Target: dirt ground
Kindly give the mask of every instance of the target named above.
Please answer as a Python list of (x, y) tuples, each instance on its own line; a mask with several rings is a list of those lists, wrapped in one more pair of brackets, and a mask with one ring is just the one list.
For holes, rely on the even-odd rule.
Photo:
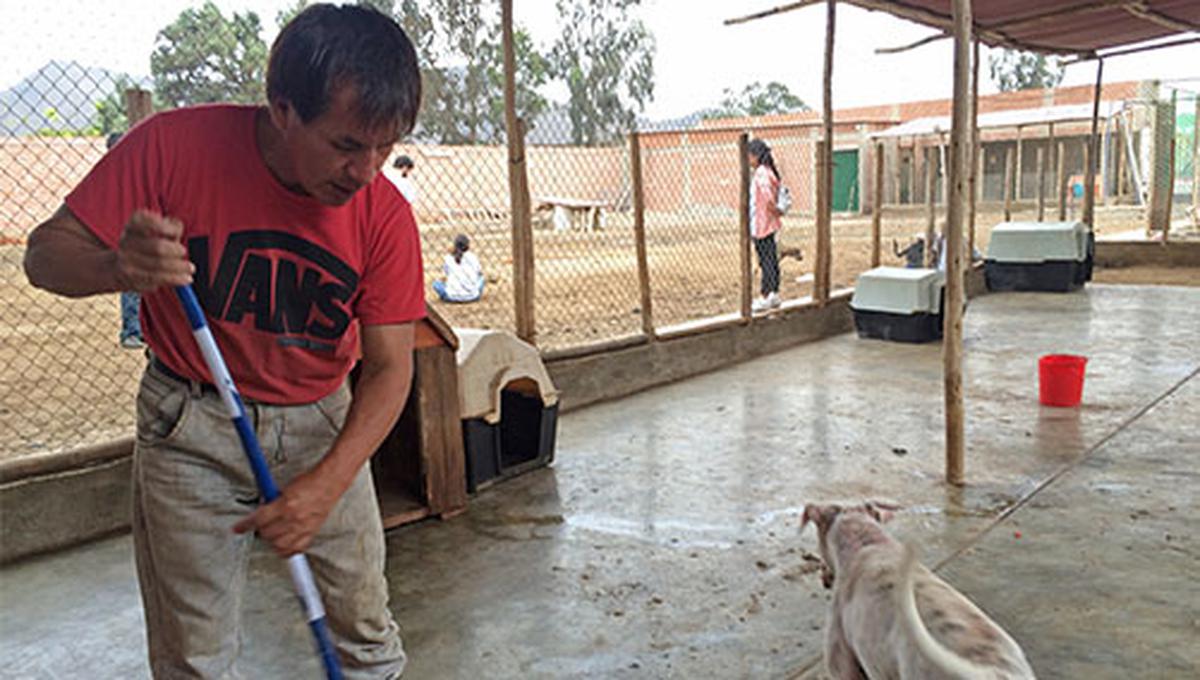
[[(21, 269), (22, 247), (17, 244), (0, 246), (0, 454), (0, 458), (49, 454), (131, 433), (133, 425), (133, 396), (144, 359), (142, 353), (118, 348), (119, 311), (116, 295), (69, 301), (29, 288)], [(638, 333), (641, 325), (634, 239), (629, 215), (610, 215), (603, 231), (558, 233), (540, 227), (535, 233), (536, 313), (539, 346), (550, 351)], [(740, 266), (737, 224), (731, 216), (692, 214), (647, 216), (647, 238), (654, 324), (659, 328), (739, 310)], [(456, 232), (469, 232), (490, 280), (481, 301), (464, 305), (438, 305), (438, 310), (455, 326), (512, 329), (511, 237), (505, 221), (452, 226), (432, 225), (423, 228), (427, 287), (440, 272), (441, 257)], [(834, 218), (833, 280), (835, 288), (849, 288), (870, 263), (870, 222), (868, 218)], [(814, 245), (812, 220), (788, 216), (782, 234), (783, 247), (801, 247), (805, 258), (782, 260), (782, 296), (789, 300), (809, 295)], [(885, 215), (883, 232), (884, 264), (900, 264), (889, 252), (892, 239), (902, 242), (924, 229), (925, 218), (920, 211)], [(1100, 281), (1181, 284), (1186, 275), (1174, 270), (1137, 271), (1101, 272)], [(1141, 218), (1135, 210), (1099, 211), (1098, 233), (1118, 233), (1139, 227)], [(985, 250), (990, 225), (1001, 221), (998, 213), (980, 213), (976, 249)], [(1020, 213), (1014, 219), (1033, 219), (1033, 214)]]
[(1097, 269), (1094, 273), (1094, 281), (1101, 283), (1140, 285), (1157, 285), (1188, 286), (1195, 287), (1200, 286), (1200, 271), (1190, 268), (1155, 267), (1151, 266), (1138, 266), (1134, 267), (1115, 269)]

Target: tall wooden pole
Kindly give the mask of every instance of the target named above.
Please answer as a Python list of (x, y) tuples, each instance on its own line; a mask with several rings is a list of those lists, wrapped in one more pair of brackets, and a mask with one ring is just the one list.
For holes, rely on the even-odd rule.
[(644, 217), (645, 213), (644, 190), (639, 134), (636, 130), (629, 135), (630, 153), (630, 167), (633, 189), (634, 230), (640, 298), (640, 307), (643, 332), (649, 340), (655, 338), (652, 309), (652, 297), (651, 293)]
[(1004, 206), (1004, 220), (1008, 223), (1012, 218), (1011, 212), (1013, 193), (1014, 149), (1007, 148), (1005, 155), (1005, 168), (1003, 192)]
[(1014, 196), (1015, 200), (1019, 202), (1022, 197), (1021, 183), (1023, 163), (1023, 150), (1022, 127), (1018, 125), (1017, 129), (1015, 159), (1015, 167), (1016, 171), (1015, 178)]
[(927, 221), (926, 225), (924, 258), (926, 269), (937, 265), (934, 259), (933, 246), (936, 233), (936, 223), (937, 211), (936, 207), (937, 165), (936, 161), (937, 155), (937, 148), (927, 146), (925, 155), (926, 181), (926, 193)]
[(1121, 122), (1121, 117), (1117, 116), (1112, 119), (1116, 129), (1114, 163), (1115, 185), (1115, 197), (1118, 201), (1124, 197), (1126, 192), (1126, 174), (1124, 168), (1124, 159), (1125, 155), (1124, 142), (1124, 126)]
[(973, 42), (972, 58), (971, 93), (970, 113), (971, 143), (969, 189), (969, 204), (967, 246), (968, 262), (973, 261), (974, 254), (978, 194), (978, 190), (982, 183), (982, 175), (981, 164), (982, 160), (980, 131), (978, 125), (978, 115), (979, 95), (978, 88), (980, 43), (976, 38)]
[(501, 0), (504, 67), (504, 95), (506, 131), (509, 158), (508, 171), (509, 177), (514, 283), (514, 299), (516, 334), (523, 340), (534, 343), (536, 334), (534, 303), (534, 264), (531, 210), (524, 145), (524, 123), (517, 116), (515, 106), (515, 54), (513, 42), (512, 0)]
[(1175, 126), (1178, 94), (1178, 90), (1173, 90), (1171, 102), (1168, 165), (1167, 200), (1166, 218), (1163, 225), (1163, 242), (1168, 242), (1172, 218), (1172, 209), (1174, 198), (1174, 193), (1176, 162), (1176, 151)]
[(826, 0), (827, 14), (826, 37), (823, 73), (823, 144), (818, 146), (820, 153), (819, 163), (823, 173), (819, 175), (816, 229), (817, 262), (815, 267), (814, 296), (819, 305), (823, 305), (828, 301), (831, 290), (831, 265), (832, 179), (833, 121), (832, 84), (836, 13), (836, 0)]
[(1067, 200), (1068, 190), (1065, 160), (1066, 152), (1066, 144), (1062, 141), (1058, 141), (1057, 158), (1056, 189), (1058, 196), (1058, 221), (1062, 222), (1067, 219)]
[(1038, 147), (1036, 150), (1036, 157), (1038, 181), (1037, 202), (1037, 222), (1043, 222), (1045, 215), (1045, 175), (1046, 165), (1045, 161), (1046, 155), (1046, 148)]
[(871, 268), (879, 267), (881, 263), (881, 244), (884, 165), (884, 143), (877, 143), (875, 147), (874, 162), (872, 220), (872, 227), (871, 236), (872, 240), (871, 261)]
[(747, 322), (751, 319), (752, 307), (752, 278), (750, 252), (751, 243), (750, 238), (751, 221), (750, 216), (750, 196), (751, 174), (748, 156), (749, 134), (744, 132), (739, 135), (738, 146), (740, 174), (739, 189), (739, 211), (740, 277), (740, 314), (743, 321)]
[(1200, 94), (1196, 94), (1195, 103), (1195, 113), (1193, 129), (1192, 164), (1193, 171), (1192, 194), (1192, 218), (1195, 227), (1200, 228)]
[(1088, 227), (1089, 231), (1094, 231), (1094, 226), (1096, 161), (1100, 157), (1099, 150), (1099, 139), (1098, 126), (1103, 68), (1104, 63), (1103, 59), (1098, 59), (1097, 64), (1090, 137), (1086, 148), (1085, 161), (1083, 220)]
[(943, 351), (946, 459), (946, 482), (960, 486), (964, 481), (965, 438), (962, 363), (963, 311), (965, 296), (963, 256), (963, 223), (968, 204), (968, 170), (971, 159), (972, 136), (967, 100), (971, 75), (969, 52), (972, 35), (972, 13), (971, 0), (953, 0), (952, 9), (954, 24), (954, 92), (949, 170), (951, 194), (947, 197), (946, 256), (946, 278)]
[(146, 90), (138, 88), (128, 88), (124, 93), (126, 112), (128, 127), (131, 128), (153, 113), (152, 93)]

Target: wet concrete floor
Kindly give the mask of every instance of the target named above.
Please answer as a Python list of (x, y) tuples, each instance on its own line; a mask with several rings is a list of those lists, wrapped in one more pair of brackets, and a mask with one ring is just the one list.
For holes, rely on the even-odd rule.
[[(798, 517), (805, 502), (880, 498), (905, 506), (890, 528), (986, 610), (1022, 643), (1041, 678), (1198, 677), (1200, 616), (1197, 479), (1200, 475), (1200, 289), (1096, 286), (1072, 295), (1004, 294), (973, 300), (966, 318), (967, 487), (943, 485), (941, 358), (939, 345), (909, 346), (840, 336), (562, 417), (556, 465), (484, 491), (462, 517), (403, 528), (388, 534), (392, 600), (411, 658), (406, 678), (781, 678), (817, 676), (827, 599), (816, 572), (814, 535), (798, 533)], [(145, 677), (144, 644), (129, 538), (118, 537), (0, 568), (0, 678)], [(244, 626), (243, 672), (247, 678), (320, 677), (280, 563), (264, 551), (254, 558)], [(1080, 353), (1090, 357), (1083, 407), (1051, 410), (1037, 405), (1036, 358), (1048, 352)]]

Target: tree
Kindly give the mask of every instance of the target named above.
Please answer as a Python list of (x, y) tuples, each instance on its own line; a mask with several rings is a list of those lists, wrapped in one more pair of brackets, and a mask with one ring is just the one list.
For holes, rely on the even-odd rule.
[(1041, 54), (1006, 49), (999, 54), (989, 54), (989, 68), (991, 79), (1003, 93), (1018, 90), (1054, 88), (1063, 80), (1065, 69), (1057, 59), (1050, 59)]
[[(422, 75), (423, 95), (415, 136), (446, 144), (498, 143), (504, 134), (503, 65), (499, 3), (494, 0), (483, 2), (471, 0), (433, 0), (424, 4), (413, 0), (357, 0), (359, 5), (368, 5), (394, 17), (402, 26), (415, 47)], [(514, 44), (516, 55), (517, 112), (529, 122), (546, 109), (547, 103), (537, 90), (548, 80), (549, 62), (538, 51), (527, 31), (514, 27)], [(310, 0), (298, 0), (293, 6), (276, 15), (280, 28), (310, 4)]]
[(255, 12), (235, 13), (228, 20), (211, 0), (207, 0), (201, 7), (184, 10), (176, 20), (158, 33), (155, 52), (151, 55), (151, 70), (157, 91), (166, 107), (177, 107), (206, 102), (226, 102), (253, 103), (262, 101), (267, 48), (260, 35), (262, 26)]
[[(424, 93), (417, 135), (445, 144), (499, 143), (504, 135), (503, 55), (499, 3), (494, 1), (480, 2), (469, 0), (433, 0), (431, 14), (422, 13), (412, 0), (403, 0), (400, 21), (416, 46), (421, 61)], [(530, 122), (546, 109), (547, 103), (537, 90), (548, 80), (549, 62), (538, 51), (527, 31), (518, 26), (513, 28), (516, 62), (516, 107), (519, 116)]]
[(114, 132), (123, 132), (128, 128), (128, 124), (124, 96), (124, 91), (132, 86), (129, 78), (123, 74), (114, 79), (112, 91), (103, 99), (95, 103), (96, 112), (92, 125), (95, 134), (106, 136)]
[(591, 145), (610, 141), (632, 129), (637, 115), (653, 97), (655, 43), (652, 35), (642, 22), (630, 16), (629, 10), (641, 0), (556, 0), (558, 15), (563, 18), (562, 33), (550, 52), (552, 75), (565, 81), (569, 94), (568, 110), (574, 143)]
[(724, 97), (718, 107), (704, 111), (701, 115), (705, 118), (714, 118), (748, 116), (759, 116), (810, 110), (809, 106), (801, 99), (792, 93), (787, 86), (776, 81), (769, 82), (765, 86), (756, 81), (742, 89), (740, 93), (735, 94), (731, 88), (726, 88), (723, 93)]

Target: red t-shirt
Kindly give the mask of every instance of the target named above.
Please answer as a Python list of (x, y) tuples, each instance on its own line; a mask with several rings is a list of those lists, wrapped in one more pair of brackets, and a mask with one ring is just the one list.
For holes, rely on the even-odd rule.
[[(196, 269), (193, 286), (239, 390), (250, 398), (277, 404), (309, 403), (330, 394), (342, 383), (358, 353), (358, 324), (402, 324), (425, 316), (420, 243), (411, 207), (382, 173), (343, 206), (328, 206), (285, 189), (269, 172), (256, 146), (255, 131), (256, 107), (213, 104), (158, 114), (133, 128), (65, 199), (70, 210), (108, 246), (115, 248), (125, 223), (136, 209), (148, 209), (183, 222), (185, 244)], [(163, 289), (142, 297), (143, 336), (156, 356), (175, 372), (201, 382), (213, 382), (174, 291)]]

